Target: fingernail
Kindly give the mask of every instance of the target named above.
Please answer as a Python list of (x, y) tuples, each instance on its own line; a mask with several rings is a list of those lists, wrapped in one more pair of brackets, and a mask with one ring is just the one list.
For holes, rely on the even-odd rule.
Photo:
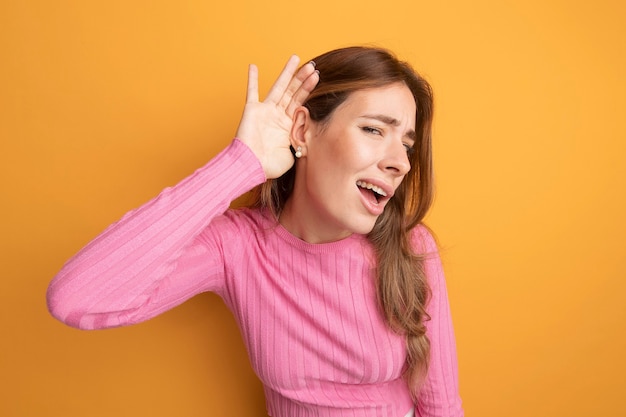
[(308, 64), (311, 64), (314, 68), (316, 67), (316, 63), (312, 60), (308, 62), (310, 63)]

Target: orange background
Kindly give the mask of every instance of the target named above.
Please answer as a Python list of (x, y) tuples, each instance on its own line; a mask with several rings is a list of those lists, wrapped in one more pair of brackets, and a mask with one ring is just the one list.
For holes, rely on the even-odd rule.
[(370, 1), (229, 1), (3, 1), (0, 5), (0, 187), (1, 284), (0, 291), (0, 416), (265, 416), (261, 386), (253, 375), (233, 319), (216, 295), (204, 294), (146, 324), (94, 333), (68, 329), (47, 315), (44, 298), (46, 285), (67, 259), (111, 222), (193, 171), (224, 147), (234, 134), (244, 99), (247, 64), (253, 62), (260, 66), (263, 92), (291, 52), (306, 59), (332, 48), (354, 44), (373, 44), (391, 48), (421, 71), (434, 85), (437, 107), (435, 135), (438, 196), (429, 221), (441, 240), (458, 342), (461, 391), (468, 416), (626, 416), (625, 254), (626, 214), (626, 81), (626, 8), (621, 1)]

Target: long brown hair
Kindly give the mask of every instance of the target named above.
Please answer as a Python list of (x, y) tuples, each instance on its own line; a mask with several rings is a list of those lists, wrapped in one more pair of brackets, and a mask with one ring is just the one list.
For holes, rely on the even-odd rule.
[[(431, 86), (412, 69), (410, 65), (397, 59), (392, 53), (384, 49), (367, 47), (350, 47), (330, 51), (313, 59), (320, 74), (320, 81), (305, 103), (313, 120), (319, 123), (327, 122), (335, 109), (353, 92), (358, 90), (381, 87), (400, 82), (405, 84), (411, 91), (416, 103), (416, 141), (409, 156), (411, 168), (368, 236), (375, 249), (377, 257), (377, 293), (380, 306), (390, 327), (396, 331), (406, 335), (408, 351), (405, 374), (412, 392), (415, 397), (427, 372), (430, 346), (425, 330), (425, 321), (429, 319), (425, 309), (430, 293), (423, 265), (424, 255), (415, 253), (412, 247), (410, 232), (416, 225), (420, 224), (432, 203), (433, 185), (431, 136), (433, 112), (433, 101)], [(255, 189), (253, 206), (269, 208), (277, 218), (293, 190), (295, 175), (295, 165), (280, 178), (268, 181)]]

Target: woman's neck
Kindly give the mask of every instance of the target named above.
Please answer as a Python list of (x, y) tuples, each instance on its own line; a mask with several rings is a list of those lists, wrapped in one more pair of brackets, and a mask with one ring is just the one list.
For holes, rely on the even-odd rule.
[(350, 231), (338, 231), (320, 218), (314, 207), (307, 203), (294, 192), (286, 202), (278, 218), (279, 223), (290, 233), (296, 237), (308, 243), (315, 244), (332, 242), (344, 239), (352, 234)]

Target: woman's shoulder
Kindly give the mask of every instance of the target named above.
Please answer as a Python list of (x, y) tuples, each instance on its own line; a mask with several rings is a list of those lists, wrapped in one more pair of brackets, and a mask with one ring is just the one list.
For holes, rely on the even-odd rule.
[(443, 267), (438, 244), (435, 235), (429, 227), (423, 224), (420, 224), (411, 230), (411, 241), (413, 249), (417, 255), (421, 257), (424, 269), (430, 285), (431, 291), (436, 292), (440, 291), (442, 285), (445, 286), (445, 281)]
[(252, 232), (261, 229), (266, 229), (272, 222), (272, 217), (266, 210), (262, 209), (246, 207), (240, 208), (230, 208), (222, 215), (217, 217), (212, 223), (212, 225), (218, 228), (234, 229), (240, 232), (244, 232), (247, 230)]
[(262, 209), (250, 208), (230, 208), (220, 215), (216, 216), (204, 230), (200, 234), (200, 239), (213, 246), (222, 248), (223, 251), (229, 248), (236, 251), (240, 251), (252, 241), (258, 241), (260, 236), (265, 234), (264, 231), (271, 230), (272, 226), (271, 218)]
[(412, 247), (415, 252), (421, 254), (430, 255), (428, 254), (436, 255), (438, 252), (438, 244), (435, 236), (433, 232), (429, 227), (422, 223), (421, 223), (416, 226), (410, 231), (410, 238)]
[(241, 240), (241, 238), (267, 239), (267, 237), (275, 235), (279, 224), (276, 218), (267, 208), (245, 207), (230, 208), (214, 222), (211, 226), (219, 230), (225, 239), (230, 240)]

